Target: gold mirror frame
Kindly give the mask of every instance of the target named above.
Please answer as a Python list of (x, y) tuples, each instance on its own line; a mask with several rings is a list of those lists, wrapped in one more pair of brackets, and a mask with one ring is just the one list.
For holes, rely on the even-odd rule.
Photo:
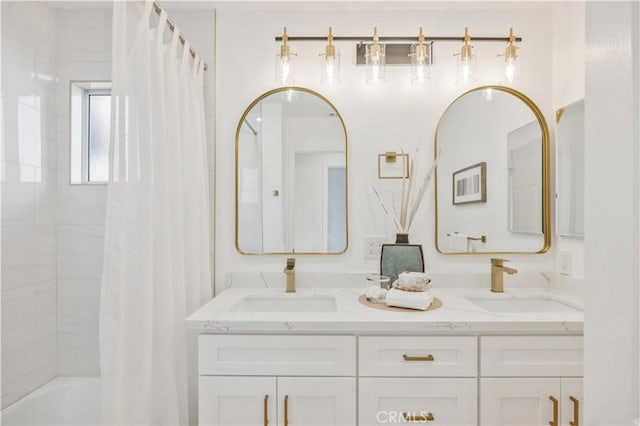
[[(345, 123), (341, 114), (332, 102), (318, 92), (303, 87), (295, 86), (287, 86), (274, 89), (264, 93), (254, 100), (245, 110), (240, 119), (236, 130), (235, 141), (235, 248), (238, 253), (244, 255), (340, 255), (345, 253), (349, 246), (349, 193), (348, 188), (349, 184), (348, 161), (348, 137)], [(248, 253), (241, 250), (238, 243), (239, 231), (239, 199), (238, 195), (239, 179), (238, 167), (239, 161), (239, 137), (243, 123), (247, 116), (254, 106), (267, 97), (274, 94), (288, 91), (297, 91), (307, 93), (316, 96), (328, 104), (336, 113), (342, 126), (344, 134), (345, 152), (345, 215), (346, 219), (345, 228), (345, 246), (343, 250), (338, 252), (276, 252)]]
[(466, 95), (474, 92), (489, 89), (505, 92), (514, 96), (523, 102), (528, 106), (535, 116), (541, 129), (542, 139), (542, 166), (543, 188), (542, 205), (543, 203), (543, 230), (544, 236), (543, 247), (539, 250), (534, 252), (522, 251), (513, 251), (457, 252), (448, 252), (442, 251), (438, 243), (438, 168), (435, 169), (434, 175), (435, 219), (435, 233), (434, 237), (436, 250), (441, 254), (446, 255), (489, 255), (512, 254), (539, 254), (546, 253), (549, 249), (551, 245), (551, 227), (550, 196), (550, 139), (548, 127), (545, 119), (539, 107), (528, 97), (523, 93), (509, 87), (494, 85), (487, 85), (471, 89), (465, 92), (454, 99), (445, 110), (438, 121), (435, 133), (434, 142), (434, 158), (437, 158), (438, 148), (438, 131), (443, 118), (452, 106), (460, 99)]

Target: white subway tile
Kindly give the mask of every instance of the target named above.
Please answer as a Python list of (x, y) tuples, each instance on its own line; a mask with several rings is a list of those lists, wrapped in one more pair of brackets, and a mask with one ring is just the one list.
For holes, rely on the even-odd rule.
[(99, 357), (99, 341), (97, 333), (58, 333), (58, 374), (64, 376), (100, 376)]
[(35, 188), (34, 205), (34, 219), (36, 224), (46, 224), (55, 225), (57, 210), (56, 204), (57, 182), (57, 172), (54, 170), (40, 169), (40, 180), (34, 183)]
[(2, 162), (2, 192), (1, 196), (2, 202), (2, 225), (31, 224), (34, 222), (34, 215), (35, 207), (34, 203), (35, 195), (35, 172), (33, 167), (18, 165), (20, 164), (6, 163)]
[(58, 174), (57, 209), (58, 223), (64, 225), (78, 224), (91, 225), (103, 225), (105, 220), (106, 197), (107, 185), (71, 185), (69, 182), (69, 170), (59, 170)]
[(91, 9), (59, 9), (57, 16), (58, 31), (57, 36), (57, 58), (59, 62), (90, 61), (103, 61), (111, 59), (110, 49), (111, 43), (111, 9)]
[(101, 284), (101, 280), (60, 280), (58, 283), (58, 332), (69, 333), (73, 332), (80, 333), (98, 333), (98, 327)]
[(91, 279), (97, 280), (101, 279), (102, 272), (104, 229), (103, 225), (62, 225), (58, 227), (58, 272), (57, 276), (58, 280)]

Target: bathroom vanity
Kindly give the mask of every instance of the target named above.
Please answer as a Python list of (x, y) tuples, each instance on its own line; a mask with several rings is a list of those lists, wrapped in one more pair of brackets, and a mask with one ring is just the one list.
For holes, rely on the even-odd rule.
[(358, 302), (360, 289), (299, 289), (297, 293), (286, 295), (282, 289), (238, 289), (230, 288), (186, 319), (189, 327), (199, 330), (199, 418), (201, 425), (312, 425), (360, 425), (416, 423), (459, 425), (538, 424), (579, 425), (581, 412), (583, 363), (582, 346), (583, 318), (580, 299), (543, 289), (514, 289), (504, 294), (494, 294), (485, 288), (434, 289), (434, 295), (444, 303), (440, 309), (423, 312), (392, 312), (373, 309)]

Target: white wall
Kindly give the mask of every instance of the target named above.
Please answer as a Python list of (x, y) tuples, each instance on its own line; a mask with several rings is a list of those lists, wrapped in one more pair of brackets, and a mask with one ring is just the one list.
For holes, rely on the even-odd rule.
[[(217, 103), (218, 107), (216, 137), (217, 155), (216, 230), (217, 263), (216, 286), (218, 291), (228, 284), (230, 272), (282, 271), (285, 256), (241, 256), (234, 249), (234, 200), (234, 136), (238, 120), (249, 103), (261, 94), (274, 87), (274, 61), (278, 46), (274, 39), (286, 25), (290, 35), (324, 35), (331, 24), (335, 35), (369, 35), (376, 24), (380, 35), (406, 35), (415, 33), (422, 25), (428, 34), (459, 35), (467, 25), (473, 35), (506, 35), (510, 26), (524, 38), (520, 51), (523, 74), (522, 82), (515, 87), (532, 98), (545, 114), (548, 122), (553, 123), (551, 72), (551, 6), (537, 3), (508, 3), (486, 6), (474, 4), (463, 9), (458, 3), (436, 4), (338, 3), (306, 4), (288, 2), (280, 5), (265, 3), (247, 5), (219, 3), (217, 13)], [(405, 67), (387, 67), (387, 84), (374, 88), (364, 83), (364, 68), (354, 66), (355, 43), (338, 42), (342, 55), (342, 83), (334, 88), (320, 85), (318, 58), (324, 43), (291, 42), (292, 49), (298, 53), (296, 84), (313, 89), (328, 97), (344, 117), (349, 137), (349, 211), (350, 247), (346, 254), (338, 256), (298, 256), (298, 271), (325, 271), (329, 268), (347, 271), (375, 271), (378, 267), (377, 260), (364, 260), (364, 236), (384, 234), (392, 242), (394, 232), (368, 188), (377, 181), (377, 153), (402, 150), (411, 152), (422, 143), (424, 157), (419, 160), (428, 164), (431, 160), (434, 129), (438, 119), (448, 104), (465, 89), (454, 85), (455, 64), (453, 55), (460, 43), (439, 43), (434, 46), (435, 60), (431, 83), (420, 89), (409, 84), (409, 69)], [(489, 272), (489, 255), (447, 257), (437, 254), (434, 247), (433, 198), (430, 191), (426, 196), (410, 236), (412, 242), (423, 244), (428, 270), (439, 272)], [(504, 50), (504, 43), (477, 44), (479, 84), (498, 83), (497, 54)], [(541, 255), (510, 255), (514, 265), (521, 270), (553, 271), (554, 265), (553, 254)]]
[[(555, 2), (552, 10), (553, 36), (553, 60), (552, 64), (553, 78), (553, 111), (584, 98), (585, 94), (585, 3), (580, 1)], [(581, 281), (584, 277), (584, 239), (569, 237), (556, 237), (553, 242), (556, 246), (556, 253), (558, 257), (565, 254), (569, 257), (571, 265), (570, 282), (577, 284), (576, 290), (582, 291)], [(552, 139), (555, 153), (555, 126), (550, 126), (553, 130)], [(556, 264), (560, 265), (560, 258)], [(555, 171), (554, 165), (551, 171)]]
[(585, 218), (585, 424), (624, 425), (639, 417), (640, 379), (639, 335), (640, 241), (640, 157), (639, 153), (640, 81), (640, 4), (636, 2), (588, 2), (586, 6), (586, 26), (585, 161), (586, 165)]
[(2, 3), (2, 147), (1, 151), (2, 211), (2, 320), (2, 408), (54, 377), (57, 373), (56, 304), (56, 213), (55, 76), (55, 11), (45, 2), (6, 2)]

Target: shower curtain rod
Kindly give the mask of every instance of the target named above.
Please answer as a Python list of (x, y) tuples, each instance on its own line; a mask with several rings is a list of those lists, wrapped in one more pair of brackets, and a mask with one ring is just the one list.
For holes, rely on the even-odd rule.
[[(159, 16), (163, 8), (157, 0), (154, 0), (153, 5), (155, 11)], [(167, 13), (167, 25), (171, 31), (175, 31), (176, 26), (171, 19)], [(185, 46), (186, 40), (181, 32), (178, 37), (183, 46), (184, 44)], [(190, 53), (195, 60), (196, 55), (196, 51), (190, 46)], [(204, 70), (207, 71), (208, 67), (207, 63), (203, 60), (201, 55), (201, 59), (204, 63)]]

